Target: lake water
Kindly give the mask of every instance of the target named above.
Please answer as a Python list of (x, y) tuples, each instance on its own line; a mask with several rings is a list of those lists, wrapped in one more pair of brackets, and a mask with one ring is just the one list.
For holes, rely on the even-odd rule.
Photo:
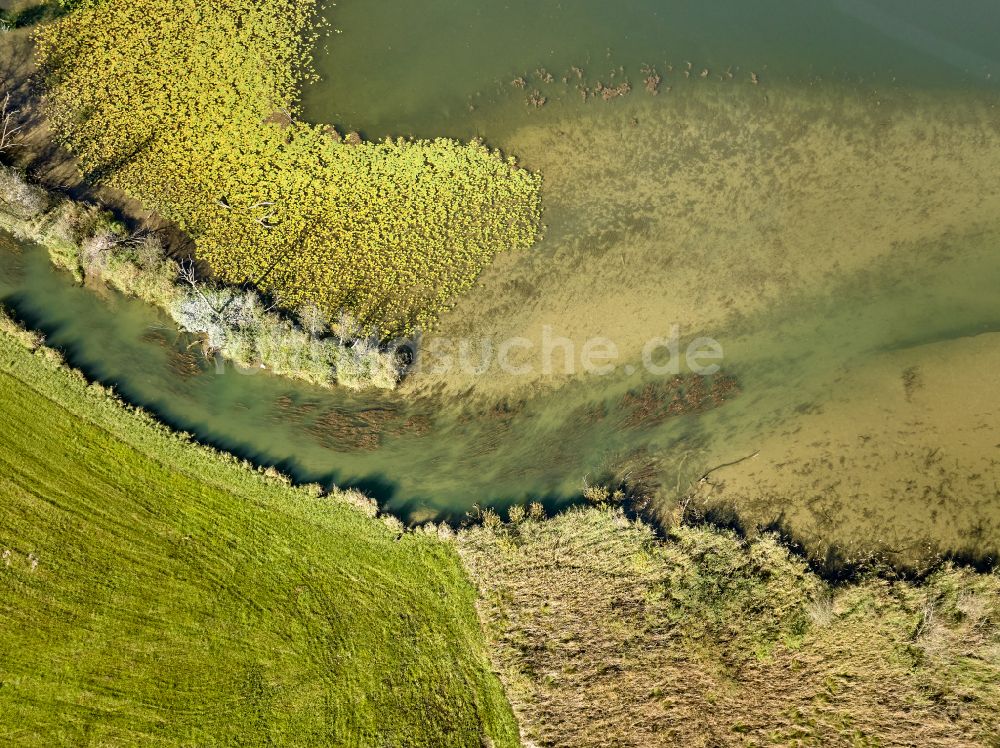
[[(783, 0), (694, 2), (690, 0), (508, 0), (494, 3), (441, 0), (419, 2), (341, 0), (326, 9), (330, 33), (317, 48), (316, 67), (321, 81), (305, 88), (303, 102), (307, 117), (357, 130), (374, 139), (389, 135), (483, 137), (501, 143), (518, 118), (507, 113), (497, 121), (495, 107), (510, 91), (509, 81), (543, 68), (554, 76), (553, 87), (576, 65), (593, 81), (623, 66), (635, 85), (642, 64), (655, 66), (663, 76), (669, 64), (680, 73), (690, 61), (695, 76), (707, 67), (712, 75), (731, 71), (744, 81), (755, 71), (761, 79), (807, 85), (819, 79), (869, 86), (991, 86), (1000, 80), (1000, 52), (996, 41), (1000, 26), (1000, 8), (988, 0), (969, 0), (958, 8), (929, 0)], [(489, 107), (490, 117), (475, 116), (468, 106)]]
[[(1000, 10), (984, 1), (951, 8), (927, 2), (734, 3), (641, 2), (363, 3), (349, 0), (329, 9), (333, 32), (316, 53), (321, 82), (304, 90), (305, 116), (372, 137), (387, 135), (482, 137), (544, 174), (545, 238), (530, 252), (502, 256), (423, 342), (496, 345), (519, 336), (540, 346), (547, 329), (579, 349), (597, 335), (614, 341), (621, 356), (611, 374), (511, 373), (491, 361), (482, 372), (417, 373), (397, 395), (361, 395), (313, 388), (205, 362), (167, 320), (137, 302), (75, 286), (36, 249), (0, 252), (0, 301), (66, 351), (71, 362), (179, 428), (263, 464), (275, 464), (300, 480), (361, 486), (407, 519), (458, 518), (478, 505), (499, 507), (540, 498), (553, 508), (578, 499), (585, 482), (621, 481), (655, 495), (654, 508), (667, 512), (679, 495), (704, 508), (733, 506), (749, 525), (779, 522), (819, 554), (835, 546), (848, 556), (883, 547), (904, 561), (948, 551), (982, 555), (1000, 541), (1000, 245), (1000, 127), (995, 109)], [(640, 365), (643, 346), (677, 325), (683, 342), (707, 335), (724, 346), (723, 370), (740, 388), (676, 415), (668, 408), (675, 391)], [(602, 95), (628, 80), (628, 95)], [(659, 76), (654, 96), (644, 79)]]

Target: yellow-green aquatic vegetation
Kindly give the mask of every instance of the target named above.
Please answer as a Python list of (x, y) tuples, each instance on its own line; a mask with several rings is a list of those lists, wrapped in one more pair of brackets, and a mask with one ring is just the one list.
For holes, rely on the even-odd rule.
[(268, 3), (234, 0), (213, 3), (210, 9), (192, 0), (108, 0), (86, 6), (41, 29), (37, 36), (39, 61), (48, 83), (48, 116), (89, 177), (117, 187), (181, 224), (196, 240), (199, 252), (221, 279), (231, 282), (251, 281), (290, 309), (311, 301), (330, 315), (343, 308), (384, 335), (431, 323), (501, 250), (530, 247), (539, 223), (539, 177), (516, 167), (514, 161), (476, 142), (391, 140), (353, 145), (339, 140), (328, 129), (298, 122), (294, 117), (297, 83), (308, 70), (314, 0), (280, 0)]

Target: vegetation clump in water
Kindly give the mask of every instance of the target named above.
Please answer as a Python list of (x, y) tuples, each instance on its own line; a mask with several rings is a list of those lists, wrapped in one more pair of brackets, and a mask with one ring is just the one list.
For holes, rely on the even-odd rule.
[(736, 379), (730, 375), (722, 374), (712, 377), (691, 374), (675, 376), (668, 380), (649, 383), (640, 388), (630, 390), (622, 397), (621, 407), (625, 415), (625, 424), (630, 427), (646, 427), (661, 423), (668, 418), (695, 413), (702, 413), (722, 405), (739, 394), (740, 389)]
[(332, 319), (342, 309), (386, 336), (431, 323), (501, 250), (531, 247), (539, 226), (539, 178), (477, 141), (464, 144), (446, 139), (347, 143), (330, 135), (330, 128), (304, 124), (295, 118), (298, 82), (309, 71), (310, 20), (316, 12), (315, 0), (282, 0), (270, 4), (228, 0), (206, 9), (182, 0), (108, 0), (84, 6), (38, 31), (38, 59), (48, 85), (48, 115), (61, 139), (77, 156), (88, 180), (113, 185), (180, 224), (197, 242), (199, 255), (226, 282), (251, 282), (290, 310), (310, 302)]

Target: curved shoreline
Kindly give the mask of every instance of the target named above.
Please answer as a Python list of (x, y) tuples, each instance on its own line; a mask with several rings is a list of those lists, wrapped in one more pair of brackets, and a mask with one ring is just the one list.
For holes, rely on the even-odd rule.
[[(1000, 631), (992, 612), (1000, 598), (1000, 577), (944, 566), (917, 585), (901, 580), (887, 582), (871, 574), (850, 583), (827, 585), (771, 535), (748, 541), (711, 528), (678, 526), (659, 539), (645, 522), (628, 520), (618, 508), (574, 509), (549, 519), (523, 514), (505, 522), (488, 511), (480, 525), (454, 532), (442, 525), (407, 530), (390, 516), (378, 533), (389, 550), (399, 549), (399, 540), (442, 543), (456, 550), (479, 594), (477, 608), (492, 664), (514, 709), (522, 738), (581, 748), (606, 744), (609, 736), (645, 735), (641, 745), (676, 744), (725, 725), (739, 736), (807, 735), (830, 742), (844, 714), (860, 734), (895, 742), (911, 740), (918, 718), (920, 736), (960, 733), (971, 741), (990, 741), (996, 734), (997, 683), (986, 661)], [(357, 523), (372, 523), (373, 506), (360, 497), (335, 492), (326, 500), (316, 487), (292, 487), (279, 473), (260, 469), (176, 433), (71, 370), (39, 338), (0, 319), (0, 370), (33, 391), (43, 390), (73, 419), (82, 418), (143, 453), (160, 454), (163, 466), (215, 486), (234, 487), (244, 501), (265, 492), (269, 501), (292, 501), (302, 512), (343, 511)], [(28, 544), (17, 546), (29, 555), (5, 558), (19, 566), (35, 562), (44, 575), (54, 553)], [(0, 701), (9, 700), (15, 715), (23, 706), (20, 681), (0, 690)], [(62, 682), (91, 675), (85, 666), (60, 669)], [(185, 722), (166, 710), (159, 731)], [(382, 728), (396, 729), (402, 715), (394, 710)], [(112, 723), (90, 716), (83, 723), (114, 730)], [(964, 707), (957, 718), (948, 708), (957, 698)], [(516, 745), (510, 727), (500, 745)], [(34, 710), (49, 702), (37, 697), (31, 700)], [(702, 705), (694, 715), (686, 710), (691, 702)], [(115, 573), (134, 574), (127, 563)], [(360, 570), (336, 569), (354, 578)], [(162, 496), (138, 497), (156, 503)], [(434, 586), (425, 592), (439, 600)], [(804, 725), (794, 715), (810, 716)]]
[[(628, 497), (620, 506), (631, 519), (647, 527), (663, 541), (668, 539), (672, 528), (685, 526), (710, 532), (731, 531), (748, 542), (763, 534), (775, 534), (789, 553), (802, 561), (819, 578), (831, 583), (848, 583), (873, 577), (921, 582), (949, 565), (971, 569), (987, 575), (997, 570), (997, 559), (991, 555), (976, 557), (957, 551), (938, 553), (915, 564), (894, 561), (891, 553), (874, 547), (863, 557), (847, 561), (835, 546), (820, 558), (797, 538), (793, 528), (773, 525), (762, 528), (749, 528), (741, 521), (738, 509), (727, 511), (697, 509), (685, 503), (669, 518), (660, 517), (645, 496)], [(210, 441), (203, 441), (197, 434), (175, 430), (140, 405), (129, 403), (116, 394), (110, 397), (122, 411), (136, 414), (139, 419), (168, 435), (175, 436), (233, 464), (277, 480), (309, 495), (325, 490), (315, 483), (298, 483), (273, 465), (254, 464), (252, 456), (239, 457)], [(72, 379), (87, 382), (83, 374), (63, 363), (60, 352), (45, 347), (42, 336), (23, 327), (18, 322), (5, 322), (5, 335), (20, 337), (22, 345), (49, 353), (42, 357), (55, 361)], [(403, 529), (401, 519), (386, 507), (379, 508), (377, 502), (354, 489), (347, 489), (370, 515), (378, 511), (390, 527)], [(462, 520), (441, 522), (440, 526), (458, 530), (495, 522), (499, 515), (486, 508)], [(433, 531), (439, 524), (422, 522), (410, 526), (415, 531)], [(107, 397), (115, 389), (93, 382), (87, 385)], [(581, 497), (574, 502), (576, 508), (585, 507), (589, 502)], [(523, 512), (528, 507), (514, 504), (511, 511)], [(606, 498), (600, 506), (612, 507), (616, 504)], [(337, 486), (329, 486), (329, 490), (337, 492)]]

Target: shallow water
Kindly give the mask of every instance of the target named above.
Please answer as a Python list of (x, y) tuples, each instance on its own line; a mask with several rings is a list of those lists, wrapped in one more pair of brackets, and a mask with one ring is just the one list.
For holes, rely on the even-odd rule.
[[(448, 395), (406, 401), (401, 397), (356, 396), (292, 384), (262, 373), (241, 373), (203, 360), (168, 321), (140, 303), (73, 285), (68, 275), (52, 270), (43, 251), (30, 247), (19, 253), (0, 251), (0, 301), (66, 352), (70, 361), (93, 377), (115, 385), (128, 400), (145, 405), (173, 425), (264, 464), (276, 464), (301, 480), (360, 485), (411, 519), (460, 515), (475, 505), (501, 505), (545, 496), (551, 506), (578, 496), (584, 479), (641, 472), (667, 496), (680, 492), (709, 467), (749, 453), (845, 392), (838, 382), (850, 371), (888, 369), (890, 384), (902, 393), (901, 376), (907, 365), (883, 361), (899, 349), (933, 351), (941, 342), (978, 336), (997, 350), (1000, 316), (995, 294), (1000, 282), (1000, 266), (995, 249), (1000, 232), (964, 239), (945, 263), (935, 256), (914, 259), (896, 268), (881, 266), (847, 279), (823, 296), (788, 299), (720, 337), (726, 347), (726, 370), (739, 378), (743, 394), (711, 412), (668, 419), (655, 425), (630, 425), (622, 397), (650, 377), (641, 373), (572, 379), (541, 397), (500, 398), (507, 406), (498, 408), (485, 398)], [(983, 521), (991, 523), (984, 543), (995, 537), (996, 507), (957, 496), (948, 515), (959, 520), (955, 538), (914, 517), (895, 516), (895, 527), (883, 525), (884, 540), (929, 534), (960, 548), (962, 526)], [(973, 382), (967, 394), (981, 411), (998, 403), (996, 379)], [(863, 527), (864, 516), (848, 510), (840, 517), (834, 534), (844, 546), (847, 532)], [(948, 437), (919, 428), (917, 434), (969, 463), (984, 457), (932, 441)], [(996, 419), (975, 437), (981, 445), (1000, 444)], [(946, 366), (975, 366), (975, 358), (946, 361)], [(757, 507), (762, 520), (772, 516), (774, 506)], [(933, 422), (933, 407), (923, 413)]]
[[(992, 65), (999, 14), (992, 6), (969, 4), (962, 15), (933, 3), (754, 4), (622, 3), (410, 4), (348, 1), (333, 9), (338, 28), (318, 69), (339, 72), (305, 92), (306, 115), (367, 134), (481, 135), (543, 172), (547, 230), (536, 250), (502, 256), (424, 341), (500, 342), (520, 335), (538, 343), (546, 325), (579, 349), (594, 335), (612, 339), (622, 355), (611, 375), (509, 374), (493, 363), (484, 372), (415, 373), (398, 395), (361, 395), (313, 388), (205, 361), (169, 321), (137, 302), (75, 286), (36, 249), (0, 252), (0, 301), (66, 351), (71, 362), (179, 428), (263, 464), (275, 464), (300, 480), (357, 485), (414, 521), (542, 498), (552, 507), (577, 499), (585, 481), (624, 480), (654, 491), (664, 512), (680, 494), (705, 507), (734, 504), (748, 524), (784, 523), (819, 553), (832, 544), (851, 554), (885, 546), (906, 560), (945, 550), (981, 553), (996, 549), (1000, 535), (1000, 365), (1000, 141)], [(710, 335), (725, 347), (724, 372), (737, 378), (742, 392), (717, 408), (665, 418), (636, 409), (643, 386), (665, 382), (639, 367), (642, 346), (675, 323), (684, 342)], [(628, 75), (634, 90), (621, 100), (581, 99), (578, 86), (615, 85)], [(663, 79), (657, 97), (643, 91), (640, 64), (654, 65)], [(524, 102), (535, 87), (548, 99), (540, 109)], [(555, 76), (551, 84), (531, 77), (541, 65)], [(509, 84), (518, 74), (530, 78), (524, 90)]]
[[(373, 140), (388, 135), (471, 137), (478, 135), (498, 144), (518, 121), (517, 114), (498, 115), (495, 105), (510, 93), (510, 81), (521, 75), (547, 95), (577, 66), (591, 82), (623, 66), (635, 85), (641, 64), (653, 65), (663, 74), (673, 64), (678, 79), (689, 61), (695, 78), (706, 67), (715, 76), (731, 70), (735, 80), (748, 80), (751, 70), (770, 81), (805, 85), (824, 80), (874, 86), (991, 87), (1000, 81), (1000, 53), (996, 41), (1000, 25), (1000, 8), (988, 0), (971, 0), (956, 8), (930, 0), (833, 0), (826, 2), (780, 0), (692, 2), (688, 0), (510, 0), (500, 3), (437, 0), (418, 2), (341, 0), (327, 7), (328, 34), (315, 51), (319, 82), (305, 87), (303, 102), (307, 118), (358, 130)], [(554, 84), (539, 83), (532, 75), (540, 67), (554, 75)], [(487, 117), (476, 116), (469, 106), (491, 108)]]

